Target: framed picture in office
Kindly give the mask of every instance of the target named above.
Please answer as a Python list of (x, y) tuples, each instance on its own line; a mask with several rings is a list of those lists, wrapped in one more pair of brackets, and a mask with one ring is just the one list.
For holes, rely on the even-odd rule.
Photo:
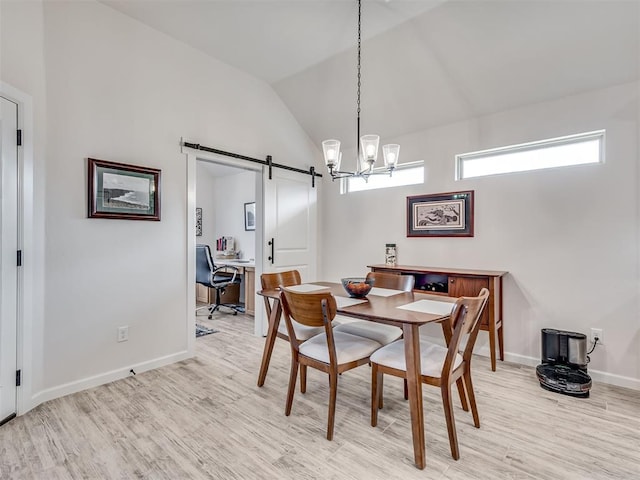
[(202, 208), (198, 207), (196, 209), (196, 236), (202, 236)]
[(161, 170), (133, 165), (112, 162), (88, 158), (88, 218), (101, 218), (160, 221), (160, 178)]
[(255, 230), (255, 202), (244, 203), (244, 225), (245, 231), (251, 231)]

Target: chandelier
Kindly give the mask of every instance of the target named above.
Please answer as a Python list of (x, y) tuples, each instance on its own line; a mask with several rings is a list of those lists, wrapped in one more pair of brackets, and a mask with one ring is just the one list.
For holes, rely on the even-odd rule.
[(357, 117), (356, 121), (357, 133), (357, 148), (356, 171), (340, 171), (342, 155), (340, 148), (341, 141), (334, 139), (326, 140), (322, 142), (325, 163), (333, 180), (341, 178), (354, 177), (360, 177), (367, 180), (370, 175), (384, 174), (391, 176), (397, 164), (398, 160), (400, 145), (396, 144), (389, 144), (382, 146), (385, 170), (374, 171), (374, 166), (377, 159), (380, 137), (371, 133), (360, 137), (361, 87), (362, 80), (361, 73), (361, 0), (358, 0), (357, 58)]

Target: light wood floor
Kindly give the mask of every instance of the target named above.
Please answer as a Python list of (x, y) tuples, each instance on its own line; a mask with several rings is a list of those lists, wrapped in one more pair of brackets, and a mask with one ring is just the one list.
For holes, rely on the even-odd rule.
[(340, 379), (334, 441), (325, 440), (328, 393), (327, 376), (310, 369), (307, 394), (296, 393), (291, 417), (283, 416), (289, 364), (289, 345), (278, 339), (265, 387), (257, 388), (256, 381), (264, 339), (253, 337), (252, 317), (223, 315), (217, 320), (199, 322), (217, 328), (220, 332), (197, 339), (195, 358), (46, 403), (0, 428), (0, 479), (8, 479), (354, 479), (640, 479), (640, 392), (595, 384), (590, 399), (575, 399), (540, 389), (533, 369), (500, 362), (496, 372), (491, 372), (487, 358), (474, 357), (474, 375), (482, 428), (474, 429), (470, 415), (457, 407), (455, 413), (461, 452), (460, 461), (451, 459), (438, 388), (424, 386), (427, 466), (423, 472), (414, 468), (407, 402), (403, 400), (401, 380), (385, 377), (385, 408), (380, 412), (378, 428), (369, 427), (370, 369), (367, 365), (343, 374)]

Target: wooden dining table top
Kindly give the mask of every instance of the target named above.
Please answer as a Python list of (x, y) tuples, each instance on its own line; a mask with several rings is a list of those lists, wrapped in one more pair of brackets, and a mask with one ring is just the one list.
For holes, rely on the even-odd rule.
[[(457, 299), (452, 297), (416, 292), (399, 292), (390, 296), (378, 296), (371, 293), (364, 298), (362, 303), (351, 305), (342, 306), (338, 304), (337, 312), (342, 315), (393, 325), (401, 326), (403, 324), (416, 324), (420, 325), (433, 322), (439, 322), (449, 318), (449, 313), (439, 313), (421, 312), (398, 308), (421, 300), (426, 300), (436, 302), (442, 302), (453, 305)], [(314, 281), (309, 284), (323, 286), (330, 290), (335, 297), (349, 297), (341, 283), (334, 282)], [(260, 290), (258, 294), (266, 297), (278, 299), (280, 290)], [(319, 293), (322, 290), (314, 290)]]

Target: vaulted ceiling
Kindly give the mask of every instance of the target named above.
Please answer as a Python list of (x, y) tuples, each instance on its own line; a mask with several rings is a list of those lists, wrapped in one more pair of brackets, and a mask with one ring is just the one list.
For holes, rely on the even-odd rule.
[[(575, 1), (501, 0), (385, 0), (364, 0), (362, 8), (362, 132), (393, 137), (464, 119), (640, 79), (640, 0)], [(355, 144), (357, 2), (353, 0), (199, 0), (166, 0), (158, 3), (141, 0), (101, 0), (105, 4), (270, 84), (316, 144), (329, 137), (340, 138), (346, 148)]]

